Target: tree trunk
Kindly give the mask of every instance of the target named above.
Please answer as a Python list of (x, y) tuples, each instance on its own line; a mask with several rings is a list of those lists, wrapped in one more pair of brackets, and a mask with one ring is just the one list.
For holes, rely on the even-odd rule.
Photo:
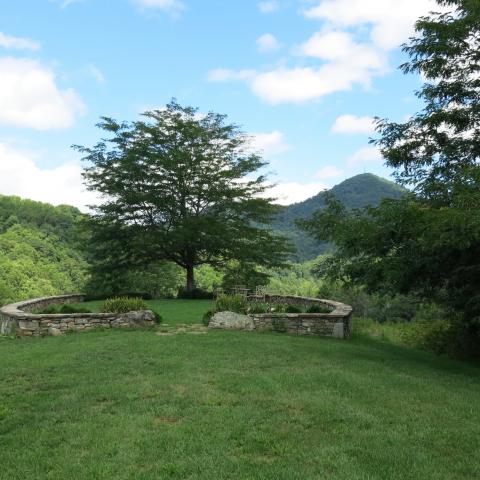
[(194, 270), (194, 266), (188, 266), (186, 267), (187, 279), (186, 288), (187, 292), (192, 292), (195, 288)]

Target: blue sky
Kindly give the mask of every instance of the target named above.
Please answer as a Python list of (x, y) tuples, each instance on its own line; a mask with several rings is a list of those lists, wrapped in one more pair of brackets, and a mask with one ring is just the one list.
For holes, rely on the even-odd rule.
[(174, 96), (183, 104), (227, 114), (230, 120), (254, 136), (254, 144), (270, 162), (271, 181), (278, 183), (274, 190), (283, 203), (302, 200), (355, 174), (366, 171), (389, 176), (378, 152), (368, 143), (373, 115), (401, 121), (421, 108), (413, 94), (420, 84), (418, 77), (402, 75), (396, 68), (405, 59), (398, 46), (410, 36), (415, 19), (436, 7), (433, 0), (125, 0), (30, 0), (11, 2), (3, 1), (0, 22), (0, 193), (81, 206), (95, 200), (83, 190), (80, 177), (81, 163), (71, 144), (92, 145), (102, 134), (94, 125), (103, 114), (122, 120), (134, 120), (143, 110), (162, 107)]

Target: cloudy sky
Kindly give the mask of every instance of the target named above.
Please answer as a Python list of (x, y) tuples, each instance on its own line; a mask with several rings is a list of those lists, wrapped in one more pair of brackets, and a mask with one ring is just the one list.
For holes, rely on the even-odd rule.
[(401, 121), (421, 108), (413, 94), (420, 84), (418, 76), (404, 76), (396, 69), (405, 59), (398, 46), (412, 35), (415, 18), (437, 8), (434, 0), (110, 0), (21, 0), (13, 2), (3, 1), (0, 22), (0, 192), (55, 203), (67, 203), (82, 207), (95, 199), (83, 189), (80, 174), (82, 166), (79, 156), (69, 147), (73, 144), (93, 145), (102, 134), (95, 126), (100, 116), (111, 116), (120, 120), (135, 120), (143, 110), (160, 107), (174, 97), (183, 104), (228, 114), (231, 121), (239, 124), (255, 138), (255, 145), (270, 162), (271, 181), (276, 183), (275, 192), (283, 203), (298, 202), (355, 174), (366, 171), (389, 176), (379, 153), (367, 141), (372, 134), (373, 115)]

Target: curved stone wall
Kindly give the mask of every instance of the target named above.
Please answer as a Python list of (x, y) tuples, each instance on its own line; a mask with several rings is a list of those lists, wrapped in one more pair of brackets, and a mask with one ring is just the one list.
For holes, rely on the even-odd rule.
[(352, 307), (342, 303), (324, 299), (267, 294), (263, 296), (256, 296), (248, 297), (249, 301), (254, 302), (263, 301), (274, 304), (276, 303), (293, 305), (305, 308), (317, 304), (332, 308), (331, 312), (325, 313), (279, 313), (251, 314), (244, 316), (246, 321), (242, 322), (238, 320), (231, 322), (221, 316), (221, 311), (218, 317), (214, 316), (209, 326), (211, 328), (236, 329), (254, 331), (274, 331), (300, 335), (306, 335), (329, 336), (339, 338), (348, 338), (351, 333), (351, 321)]
[(84, 301), (84, 295), (80, 294), (66, 295), (33, 299), (4, 306), (0, 310), (0, 334), (28, 336), (61, 335), (70, 331), (87, 331), (97, 328), (141, 328), (153, 326), (155, 322), (155, 316), (150, 310), (131, 312), (121, 314), (111, 313), (86, 313), (64, 314), (44, 314), (30, 313), (36, 310), (40, 310), (52, 305), (78, 303)]

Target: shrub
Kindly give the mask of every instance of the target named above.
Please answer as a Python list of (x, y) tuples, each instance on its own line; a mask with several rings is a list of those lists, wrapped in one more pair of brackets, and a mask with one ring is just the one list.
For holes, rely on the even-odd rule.
[(59, 312), (62, 313), (66, 314), (83, 313), (93, 313), (88, 308), (84, 307), (78, 307), (67, 304), (60, 306)]
[(36, 310), (35, 309), (33, 313), (42, 314), (58, 314), (59, 312), (59, 306), (57, 305), (51, 305), (42, 309)]
[(292, 305), (287, 305), (285, 308), (285, 313), (302, 313), (302, 311), (299, 307)]
[(192, 291), (188, 291), (183, 287), (178, 290), (177, 298), (182, 299), (203, 300), (201, 299), (210, 300), (214, 298), (213, 292), (208, 291), (198, 288), (193, 289)]
[(115, 292), (110, 294), (87, 294), (85, 297), (85, 301), (92, 301), (105, 300), (110, 298), (119, 297), (140, 298), (144, 300), (150, 300), (153, 298), (152, 295), (146, 292), (118, 292), (120, 293)]
[(248, 306), (247, 300), (244, 296), (238, 295), (221, 295), (215, 302), (215, 312), (225, 311), (229, 311), (244, 314), (247, 312)]
[(91, 310), (84, 307), (78, 307), (68, 304), (62, 305), (52, 305), (38, 311), (35, 313), (44, 314), (65, 314), (86, 313), (92, 313)]
[(159, 314), (155, 311), (153, 311), (155, 319), (156, 320), (154, 320), (156, 324), (160, 324), (163, 320), (163, 319), (160, 314)]
[(314, 305), (310, 305), (306, 310), (306, 313), (330, 313), (331, 311), (331, 309), (324, 305), (316, 304), (312, 304)]
[(149, 308), (148, 307), (144, 300), (140, 298), (122, 297), (114, 297), (104, 301), (101, 308), (101, 312), (108, 313), (125, 313), (133, 311), (145, 310)]
[(212, 317), (214, 314), (214, 312), (210, 310), (203, 315), (202, 319), (202, 323), (206, 326), (208, 326)]
[(268, 313), (272, 310), (269, 304), (260, 302), (254, 302), (250, 304), (248, 309), (248, 313), (255, 314), (261, 314)]

